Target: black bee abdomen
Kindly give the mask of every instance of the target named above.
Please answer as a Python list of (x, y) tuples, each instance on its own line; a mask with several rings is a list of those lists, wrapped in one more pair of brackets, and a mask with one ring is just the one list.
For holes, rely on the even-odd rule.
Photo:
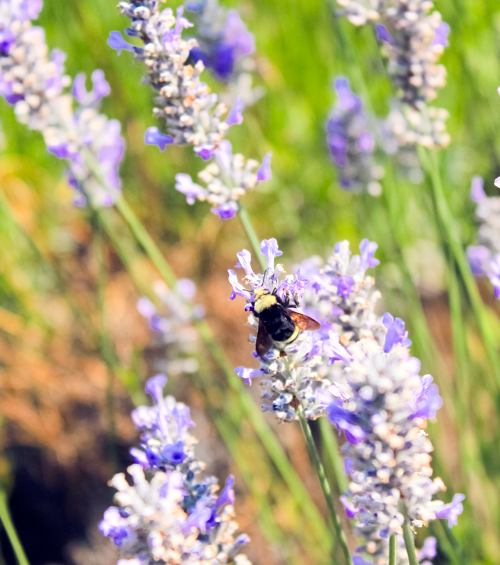
[(265, 326), (266, 330), (273, 340), (278, 341), (285, 341), (291, 337), (295, 330), (295, 324), (283, 306), (279, 304), (275, 304), (267, 308), (266, 308), (259, 314), (259, 318)]

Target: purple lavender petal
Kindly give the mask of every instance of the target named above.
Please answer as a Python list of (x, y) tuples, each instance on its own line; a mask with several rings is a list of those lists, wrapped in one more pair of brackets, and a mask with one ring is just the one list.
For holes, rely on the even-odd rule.
[(199, 156), (205, 161), (207, 161), (212, 157), (215, 155), (215, 146), (212, 144), (205, 144), (194, 148), (195, 153)]
[(419, 562), (424, 559), (433, 559), (437, 554), (437, 542), (436, 538), (432, 537), (428, 537), (424, 542), (424, 544), (421, 550), (417, 551), (418, 557)]
[(261, 254), (266, 258), (267, 264), (267, 269), (274, 270), (274, 261), (276, 257), (283, 255), (283, 252), (279, 250), (278, 243), (275, 238), (271, 238), (267, 240), (262, 240), (260, 246)]
[(444, 47), (448, 47), (448, 37), (450, 30), (450, 26), (445, 22), (441, 21), (436, 31), (435, 36), (433, 41), (433, 45), (440, 45)]
[(167, 381), (167, 377), (163, 374), (157, 374), (157, 375), (149, 379), (146, 384), (145, 389), (147, 393), (151, 394), (156, 404), (160, 403), (163, 398), (163, 389)]
[(146, 131), (144, 140), (146, 144), (151, 145), (157, 145), (161, 151), (165, 151), (167, 144), (173, 144), (173, 138), (160, 132), (157, 127), (149, 127)]
[(92, 74), (93, 92), (92, 90), (93, 98), (93, 102), (96, 103), (100, 101), (104, 97), (109, 95), (111, 91), (109, 83), (105, 80), (104, 75), (104, 71), (97, 69)]
[(471, 270), (474, 275), (478, 276), (482, 276), (486, 275), (491, 259), (491, 254), (489, 249), (484, 246), (469, 246), (467, 249), (467, 255)]
[(205, 190), (201, 186), (193, 182), (191, 177), (187, 174), (180, 173), (175, 176), (176, 182), (175, 189), (184, 194), (187, 198), (187, 203), (191, 205), (194, 204), (196, 198), (201, 198), (205, 196)]
[(262, 376), (264, 374), (261, 370), (255, 369), (250, 369), (240, 366), (235, 369), (235, 373), (241, 378), (245, 379), (245, 384), (251, 385), (251, 379)]
[(118, 55), (120, 55), (122, 50), (130, 51), (134, 51), (134, 47), (124, 40), (121, 34), (121, 32), (117, 31), (111, 31), (110, 36), (107, 43), (110, 47), (116, 50)]
[(237, 124), (241, 124), (243, 120), (242, 112), (243, 108), (243, 103), (240, 96), (238, 96), (235, 101), (234, 107), (231, 111), (226, 120), (226, 124), (230, 126)]
[(233, 218), (236, 214), (237, 210), (237, 204), (234, 202), (229, 202), (214, 209), (210, 210), (215, 214), (220, 216), (221, 220), (229, 219)]
[(376, 26), (377, 35), (379, 40), (384, 41), (390, 44), (390, 45), (394, 45), (394, 40), (392, 36), (388, 31), (383, 25), (376, 25), (375, 28)]
[(408, 331), (405, 332), (405, 322), (400, 318), (395, 318), (389, 313), (384, 314), (382, 321), (383, 325), (388, 329), (384, 345), (384, 350), (387, 354), (391, 350), (394, 345), (399, 344), (405, 347), (409, 347), (412, 343), (408, 338)]
[(268, 152), (265, 156), (261, 165), (257, 172), (257, 182), (261, 182), (263, 181), (270, 180), (272, 176), (270, 166), (271, 159), (272, 153)]
[(234, 483), (234, 478), (231, 474), (226, 480), (225, 487), (221, 493), (217, 500), (217, 508), (220, 508), (226, 504), (233, 505), (235, 500), (234, 489), (233, 491)]
[(342, 496), (341, 495), (340, 500), (344, 506), (347, 518), (354, 518), (360, 511), (360, 509), (356, 509), (350, 502), (347, 498), (346, 496)]
[(463, 511), (463, 506), (462, 502), (465, 498), (465, 495), (458, 493), (454, 495), (452, 502), (446, 505), (436, 512), (436, 517), (440, 519), (448, 519), (448, 527), (452, 528), (452, 526), (457, 524), (458, 517)]
[(367, 268), (376, 266), (381, 262), (374, 258), (374, 254), (377, 248), (378, 248), (378, 244), (374, 242), (371, 242), (367, 239), (363, 239), (360, 244), (361, 258), (360, 269), (363, 275)]
[(487, 197), (485, 193), (483, 187), (484, 185), (484, 181), (482, 177), (476, 175), (473, 177), (471, 185), (471, 199), (475, 202), (479, 202)]

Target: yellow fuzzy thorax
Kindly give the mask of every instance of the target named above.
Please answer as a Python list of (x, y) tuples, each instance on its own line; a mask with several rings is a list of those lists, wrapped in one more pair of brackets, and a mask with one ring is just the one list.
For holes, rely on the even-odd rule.
[(258, 314), (267, 308), (272, 306), (277, 303), (277, 299), (275, 295), (270, 294), (268, 290), (264, 289), (256, 289), (255, 294), (254, 311)]

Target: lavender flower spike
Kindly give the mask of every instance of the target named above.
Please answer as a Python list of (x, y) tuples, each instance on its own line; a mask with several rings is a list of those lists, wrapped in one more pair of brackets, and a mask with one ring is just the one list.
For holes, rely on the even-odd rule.
[(224, 140), (220, 142), (220, 148), (213, 150), (216, 160), (212, 162), (202, 171), (198, 175), (199, 180), (206, 184), (206, 188), (194, 183), (189, 175), (181, 173), (176, 175), (176, 189), (185, 194), (189, 204), (194, 203), (195, 198), (208, 201), (212, 206), (212, 212), (222, 219), (228, 219), (234, 217), (238, 209), (238, 201), (246, 192), (253, 189), (257, 183), (272, 178), (269, 165), (270, 155), (266, 156), (260, 168), (256, 171), (260, 163), (251, 159), (246, 160), (242, 154), (232, 154), (232, 147), (230, 141)]
[[(210, 561), (215, 555), (219, 564), (251, 565), (244, 555), (236, 555), (242, 544), (247, 542), (249, 537), (244, 534), (234, 537), (237, 525), (232, 519), (234, 512), (234, 477), (228, 477), (225, 487), (218, 495), (217, 479), (210, 476), (200, 480), (196, 477), (204, 467), (203, 463), (195, 459), (194, 448), (196, 441), (187, 430), (194, 425), (191, 421), (188, 408), (170, 396), (164, 397), (162, 390), (167, 380), (164, 375), (157, 375), (147, 382), (146, 389), (152, 396), (155, 403), (152, 407), (140, 406), (131, 415), (137, 427), (143, 431), (142, 440), (143, 451), (136, 449), (131, 450), (136, 462), (127, 469), (132, 479), (132, 485), (127, 481), (123, 472), (114, 476), (110, 483), (118, 492), (115, 496), (116, 505), (107, 509), (98, 527), (105, 536), (112, 538), (122, 557), (119, 563), (123, 565), (155, 565), (159, 562), (200, 564)], [(148, 477), (152, 475), (151, 479), (146, 478), (144, 469), (148, 470)]]
[(419, 377), (420, 361), (409, 356), (409, 350), (397, 343), (387, 353), (373, 339), (365, 339), (348, 347), (354, 361), (345, 365), (344, 373), (350, 388), (349, 402), (342, 409), (334, 402), (328, 409), (330, 420), (336, 423), (341, 420), (357, 428), (357, 435), (347, 434), (347, 441), (342, 450), (348, 460), (351, 483), (344, 502), (351, 516), (356, 511), (356, 533), (364, 537), (366, 545), (360, 547), (357, 551), (369, 553), (375, 564), (384, 564), (387, 557), (387, 539), (393, 533), (401, 533), (404, 517), (401, 511), (402, 504), (412, 527), (420, 527), (437, 518), (446, 517), (454, 524), (462, 509), (463, 495), (455, 495), (453, 503), (448, 505), (433, 499), (434, 495), (446, 488), (440, 478), (432, 479), (431, 459), (432, 445), (424, 431), (426, 417), (435, 415), (435, 410), (441, 403), (430, 377)]
[[(331, 383), (327, 382), (323, 383), (317, 369), (321, 365), (324, 348), (323, 341), (315, 339), (316, 333), (307, 331), (299, 333), (298, 337), (284, 347), (274, 344), (273, 348), (261, 358), (255, 352), (253, 356), (259, 359), (260, 369), (240, 367), (236, 368), (236, 374), (250, 385), (252, 378), (261, 378), (261, 384), (264, 389), (262, 411), (272, 411), (279, 420), (288, 422), (297, 419), (297, 407), (302, 406), (305, 417), (314, 419), (325, 412), (324, 402), (320, 399), (321, 394)], [(254, 291), (264, 288), (277, 295), (284, 303), (288, 303), (298, 308), (308, 282), (298, 274), (284, 277), (285, 272), (283, 266), (275, 263), (275, 259), (282, 255), (275, 238), (261, 241), (261, 253), (266, 258), (267, 268), (265, 274), (255, 274), (251, 266), (251, 255), (246, 249), (237, 254), (239, 262), (235, 267), (246, 271), (241, 284), (234, 270), (229, 270), (229, 281), (233, 288), (231, 299), (240, 296), (246, 299), (245, 310), (250, 312), (248, 322), (252, 330), (250, 341), (255, 344), (258, 325), (258, 321), (253, 312)], [(337, 342), (324, 354), (337, 355), (348, 354)]]
[[(14, 105), (17, 119), (34, 130), (41, 131), (49, 151), (69, 161), (68, 182), (77, 192), (76, 205), (83, 205), (89, 197), (94, 205), (112, 205), (120, 195), (121, 185), (118, 172), (124, 149), (124, 142), (120, 135), (120, 124), (115, 120), (109, 120), (98, 111), (102, 97), (110, 93), (109, 85), (104, 79), (102, 71), (95, 71), (92, 76), (93, 90), (86, 92), (84, 75), (77, 75), (73, 89), (73, 97), (64, 90), (72, 82), (64, 72), (65, 54), (55, 49), (49, 59), (43, 28), (31, 26), (31, 20), (36, 18), (42, 7), (42, 0), (4, 0), (0, 5), (0, 91), (8, 103)], [(109, 188), (109, 192), (103, 188), (87, 165), (84, 152), (89, 153), (98, 164)]]
[[(165, 118), (167, 134), (173, 139), (173, 143), (200, 146), (207, 144), (217, 147), (229, 127), (221, 118), (227, 111), (225, 105), (218, 103), (216, 94), (210, 94), (210, 88), (199, 79), (205, 65), (200, 59), (194, 67), (186, 63), (192, 50), (197, 44), (194, 39), (185, 40), (181, 37), (183, 29), (192, 25), (183, 15), (183, 7), (178, 8), (175, 16), (171, 8), (159, 11), (159, 0), (131, 0), (130, 2), (120, 1), (119, 6), (121, 13), (131, 19), (131, 25), (127, 32), (131, 37), (140, 39), (144, 46), (133, 46), (134, 58), (147, 66), (148, 73), (144, 80), (154, 88), (157, 94), (154, 113), (159, 118)], [(109, 44), (116, 49), (128, 49), (124, 44), (113, 37)]]
[(494, 294), (497, 299), (500, 299), (500, 196), (487, 197), (483, 188), (483, 182), (481, 178), (476, 176), (472, 179), (471, 194), (471, 199), (477, 204), (476, 213), (476, 217), (480, 222), (480, 226), (478, 232), (478, 246), (469, 246), (467, 252), (471, 269), (474, 275), (479, 276), (488, 276), (494, 288)]
[(381, 187), (378, 181), (383, 174), (383, 169), (374, 165), (373, 160), (374, 141), (373, 136), (367, 129), (367, 120), (361, 99), (355, 96), (350, 89), (347, 79), (340, 77), (335, 80), (335, 88), (337, 95), (337, 102), (331, 113), (326, 126), (327, 132), (327, 141), (338, 172), (340, 187), (346, 190), (357, 192), (366, 191), (373, 195), (380, 195)]

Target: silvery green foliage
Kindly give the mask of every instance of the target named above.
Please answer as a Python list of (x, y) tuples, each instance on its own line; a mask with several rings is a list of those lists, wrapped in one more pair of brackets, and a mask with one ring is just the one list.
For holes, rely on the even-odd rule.
[(138, 310), (148, 322), (152, 333), (151, 348), (161, 352), (154, 362), (155, 371), (167, 373), (172, 376), (188, 373), (195, 373), (198, 369), (198, 363), (194, 356), (199, 342), (198, 334), (193, 325), (193, 320), (204, 317), (204, 310), (202, 306), (192, 304), (196, 291), (195, 283), (188, 279), (180, 279), (174, 289), (169, 289), (163, 281), (156, 281), (152, 288), (162, 304), (158, 309), (147, 297), (141, 297), (137, 303)]
[(119, 52), (123, 49), (133, 51), (135, 59), (145, 64), (148, 71), (143, 82), (152, 86), (157, 94), (154, 112), (157, 117), (165, 119), (167, 132), (173, 139), (173, 143), (197, 146), (209, 144), (217, 147), (229, 127), (221, 118), (228, 111), (224, 104), (218, 103), (217, 95), (210, 92), (209, 87), (199, 79), (205, 67), (201, 60), (193, 66), (186, 64), (191, 51), (197, 44), (195, 39), (185, 40), (181, 37), (183, 29), (192, 25), (183, 15), (183, 7), (178, 8), (175, 16), (171, 8), (159, 9), (160, 0), (134, 0), (130, 2), (119, 2), (119, 8), (122, 14), (130, 18), (131, 24), (126, 33), (132, 37), (136, 37), (143, 43), (143, 47), (133, 47), (122, 39), (120, 32), (112, 32), (109, 44)]
[[(78, 75), (74, 81), (73, 96), (64, 91), (72, 82), (64, 71), (65, 53), (55, 49), (50, 56), (43, 28), (32, 26), (31, 20), (36, 19), (42, 7), (42, 0), (3, 0), (0, 4), (0, 91), (8, 103), (14, 105), (17, 120), (42, 133), (49, 151), (69, 161), (68, 181), (77, 192), (76, 204), (84, 205), (88, 196), (94, 205), (111, 205), (120, 196), (121, 184), (118, 174), (119, 164), (123, 156), (124, 142), (120, 135), (120, 123), (99, 113), (100, 100), (110, 92), (109, 85), (104, 79), (102, 71), (95, 71), (92, 76), (93, 90), (88, 93), (85, 88), (85, 75)], [(86, 153), (95, 161), (107, 183), (105, 189), (97, 179), (87, 164)]]
[(188, 430), (194, 425), (190, 418), (189, 409), (171, 396), (164, 397), (162, 390), (166, 382), (165, 375), (157, 375), (148, 381), (146, 389), (153, 397), (155, 404), (151, 407), (141, 406), (132, 413), (133, 422), (143, 432), (141, 450), (132, 448), (131, 452), (136, 462), (127, 469), (133, 483), (128, 482), (123, 472), (115, 475), (109, 484), (118, 491), (114, 498), (117, 505), (107, 509), (98, 527), (104, 535), (112, 538), (121, 555), (120, 565), (154, 565), (159, 562), (195, 565), (210, 563), (249, 565), (245, 555), (237, 555), (241, 545), (250, 541), (244, 533), (236, 537), (237, 524), (233, 521), (234, 511), (233, 477), (229, 477), (223, 490), (218, 494), (217, 478), (213, 477), (198, 478), (199, 472), (204, 469), (204, 464), (196, 460), (194, 451), (195, 439)]

